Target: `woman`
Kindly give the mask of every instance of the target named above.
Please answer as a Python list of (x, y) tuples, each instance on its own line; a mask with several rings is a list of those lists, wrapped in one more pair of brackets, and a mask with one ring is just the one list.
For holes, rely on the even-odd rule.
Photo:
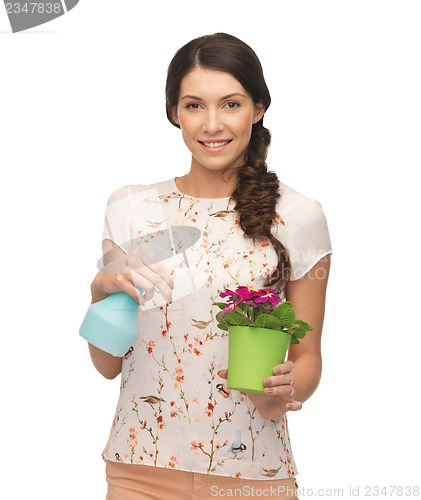
[[(266, 157), (271, 135), (263, 125), (263, 117), (270, 104), (270, 97), (259, 60), (251, 48), (238, 39), (222, 32), (194, 39), (179, 50), (169, 65), (166, 86), (166, 107), (168, 120), (179, 129), (192, 156), (189, 174), (151, 185), (126, 185), (113, 193), (108, 202), (104, 230), (103, 247), (105, 268), (97, 274), (91, 286), (93, 303), (119, 291), (125, 291), (139, 302), (139, 337), (123, 358), (114, 357), (89, 344), (92, 360), (98, 371), (110, 380), (122, 373), (119, 401), (108, 441), (102, 455), (105, 461), (109, 500), (142, 499), (206, 499), (218, 496), (251, 496), (268, 496), (274, 498), (295, 498), (297, 470), (290, 445), (286, 412), (299, 410), (317, 387), (321, 376), (321, 334), (324, 315), (326, 289), (332, 252), (326, 220), (319, 202), (303, 195), (280, 182), (276, 174), (267, 170)], [(271, 287), (292, 303), (296, 316), (312, 325), (314, 329), (299, 344), (290, 346), (287, 361), (275, 367), (272, 376), (265, 379), (265, 394), (243, 393), (227, 389), (227, 335), (216, 326), (215, 317), (219, 310), (213, 305), (221, 291), (241, 285), (257, 288)], [(172, 267), (164, 267), (165, 258), (146, 252), (142, 263), (136, 250), (167, 229), (171, 228)], [(179, 233), (174, 230), (189, 230), (190, 241), (183, 232), (179, 249), (174, 241)], [(115, 262), (126, 263), (123, 269), (117, 269)]]

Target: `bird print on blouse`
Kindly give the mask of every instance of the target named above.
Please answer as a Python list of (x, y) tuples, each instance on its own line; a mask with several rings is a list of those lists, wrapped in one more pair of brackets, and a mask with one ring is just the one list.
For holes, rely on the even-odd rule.
[[(291, 448), (286, 415), (276, 420), (264, 420), (246, 394), (233, 390), (227, 395), (223, 390), (224, 380), (217, 376), (218, 371), (228, 367), (228, 332), (218, 329), (216, 318), (219, 308), (211, 303), (220, 301), (219, 293), (226, 289), (243, 285), (260, 288), (277, 268), (277, 253), (267, 237), (254, 240), (245, 237), (239, 225), (239, 214), (234, 210), (235, 202), (228, 198), (204, 199), (191, 197), (179, 192), (173, 179), (152, 185), (128, 187), (127, 210), (122, 204), (121, 217), (114, 216), (113, 240), (120, 246), (134, 235), (143, 238), (154, 231), (175, 228), (191, 228), (194, 233), (193, 244), (185, 250), (180, 266), (168, 270), (174, 279), (173, 302), (169, 305), (154, 295), (147, 308), (140, 306), (138, 317), (139, 336), (123, 358), (119, 400), (107, 443), (102, 453), (103, 459), (247, 479), (280, 479), (295, 476), (297, 471)], [(279, 212), (271, 233), (285, 243), (287, 238), (287, 223)], [(104, 227), (104, 237), (110, 237), (109, 229)], [(182, 287), (183, 293), (177, 295), (177, 286)], [(318, 206), (312, 203), (311, 210), (318, 210)], [(307, 198), (297, 194), (299, 201)]]

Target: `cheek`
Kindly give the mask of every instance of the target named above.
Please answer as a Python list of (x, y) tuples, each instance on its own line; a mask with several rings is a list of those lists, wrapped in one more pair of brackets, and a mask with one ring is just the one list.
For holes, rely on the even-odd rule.
[(237, 129), (237, 133), (236, 134), (239, 141), (238, 145), (242, 148), (247, 144), (249, 143), (251, 136), (251, 131), (252, 131), (250, 126), (244, 126), (244, 127)]
[(245, 114), (241, 116), (238, 116), (238, 118), (235, 123), (232, 124), (234, 130), (236, 130), (237, 136), (242, 138), (245, 140), (249, 140), (250, 136), (251, 136), (252, 126), (252, 118), (250, 114)]
[(195, 117), (190, 114), (185, 114), (181, 113), (179, 116), (179, 121), (183, 136), (186, 138), (194, 134), (197, 129), (198, 125), (197, 118), (195, 120)]

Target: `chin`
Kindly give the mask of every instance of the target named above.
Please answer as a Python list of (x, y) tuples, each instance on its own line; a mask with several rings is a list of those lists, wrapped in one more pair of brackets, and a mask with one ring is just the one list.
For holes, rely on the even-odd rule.
[(226, 163), (215, 165), (210, 165), (205, 163), (201, 163), (202, 166), (208, 170), (213, 171), (222, 171), (230, 167), (231, 165), (231, 163), (226, 164)]

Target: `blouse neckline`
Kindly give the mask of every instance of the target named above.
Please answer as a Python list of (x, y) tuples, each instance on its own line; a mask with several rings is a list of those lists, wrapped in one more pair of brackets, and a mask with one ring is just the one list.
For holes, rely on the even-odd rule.
[(206, 198), (194, 197), (181, 192), (178, 188), (176, 183), (175, 181), (175, 177), (171, 179), (171, 183), (174, 190), (177, 194), (181, 195), (186, 198), (188, 198), (194, 200), (202, 200), (207, 202), (218, 201), (227, 201), (231, 199), (231, 196), (227, 197), (217, 198)]

